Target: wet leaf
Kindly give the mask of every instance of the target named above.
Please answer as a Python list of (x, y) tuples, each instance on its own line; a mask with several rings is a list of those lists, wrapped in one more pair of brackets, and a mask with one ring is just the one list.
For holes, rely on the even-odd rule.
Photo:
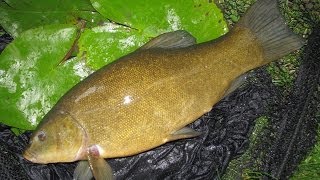
[(71, 46), (76, 36), (76, 27), (68, 25), (51, 25), (35, 29), (29, 30), (23, 33), (16, 39), (4, 50), (0, 56), (0, 96), (2, 100), (0, 102), (0, 122), (22, 129), (33, 129), (42, 118), (65, 92), (78, 82), (80, 78), (73, 69), (79, 62), (75, 59), (60, 66), (59, 63)]
[(189, 1), (181, 0), (177, 1), (167, 0), (155, 1), (141, 0), (137, 1), (127, 0), (117, 1), (91, 0), (93, 7), (104, 16), (116, 22), (118, 22), (141, 31), (146, 37), (152, 37), (165, 32), (181, 29), (186, 30), (196, 37), (198, 41), (196, 42), (201, 42), (216, 38), (224, 34), (227, 30), (222, 14), (213, 1), (203, 0), (197, 0)]
[(102, 22), (107, 20), (94, 10), (89, 0), (66, 0), (62, 1), (50, 0), (5, 0), (0, 3), (0, 24), (11, 36), (16, 37), (22, 32), (29, 29), (44, 25), (55, 24), (76, 24), (79, 19), (83, 19), (87, 21), (89, 26), (96, 25)]
[(97, 27), (90, 29), (86, 29), (79, 40), (79, 49), (81, 54), (86, 58), (86, 62), (88, 66), (95, 70), (101, 68), (103, 65), (108, 64), (122, 56), (129, 53), (133, 51), (144, 44), (147, 40), (149, 39), (140, 32), (136, 30), (112, 23), (106, 23), (105, 25)]

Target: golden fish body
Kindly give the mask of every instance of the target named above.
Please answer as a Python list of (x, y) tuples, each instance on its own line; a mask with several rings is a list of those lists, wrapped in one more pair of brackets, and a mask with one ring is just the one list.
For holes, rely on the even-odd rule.
[[(94, 175), (97, 179), (106, 177), (106, 174), (111, 174), (111, 170), (101, 170), (105, 164), (103, 158), (123, 157), (139, 153), (161, 145), (169, 141), (196, 136), (201, 134), (184, 127), (211, 109), (226, 93), (235, 79), (244, 73), (254, 68), (261, 66), (282, 56), (302, 46), (301, 39), (292, 34), (283, 21), (277, 8), (276, 0), (260, 0), (249, 10), (244, 18), (226, 35), (216, 40), (196, 45), (192, 42), (192, 37), (184, 31), (178, 31), (161, 35), (148, 43), (140, 49), (97, 71), (78, 84), (62, 97), (52, 110), (48, 113), (31, 138), (31, 142), (24, 155), (29, 160), (37, 163), (68, 162), (79, 160), (88, 160)], [(78, 169), (75, 174), (81, 173), (81, 165)]]
[[(245, 72), (263, 63), (263, 55), (259, 46), (248, 30), (239, 28), (235, 32), (220, 40), (218, 44), (214, 42), (197, 45), (181, 49), (165, 50), (154, 49), (140, 50), (127, 56), (95, 73), (70, 91), (57, 105), (57, 109), (67, 112), (77, 120), (85, 130), (88, 136), (88, 145), (97, 144), (104, 150), (101, 155), (105, 158), (126, 156), (138, 153), (158, 146), (172, 139), (172, 134), (182, 128), (210, 110), (215, 103), (219, 101), (235, 78)], [(236, 40), (240, 45), (234, 49), (224, 46)], [(248, 59), (257, 59), (257, 64), (252, 64)]]

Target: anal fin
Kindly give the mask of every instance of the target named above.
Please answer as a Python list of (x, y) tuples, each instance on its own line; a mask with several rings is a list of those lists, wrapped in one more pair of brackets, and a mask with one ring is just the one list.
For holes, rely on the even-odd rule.
[(183, 128), (171, 134), (167, 139), (167, 141), (172, 141), (181, 139), (190, 138), (198, 136), (202, 134), (201, 132), (198, 132), (190, 128), (186, 127)]
[(230, 86), (226, 91), (224, 94), (223, 98), (224, 98), (233, 92), (242, 85), (244, 84), (248, 76), (248, 72), (239, 76), (235, 79), (232, 82)]

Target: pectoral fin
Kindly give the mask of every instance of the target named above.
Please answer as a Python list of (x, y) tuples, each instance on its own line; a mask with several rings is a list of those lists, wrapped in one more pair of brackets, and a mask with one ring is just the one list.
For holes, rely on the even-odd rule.
[(90, 169), (88, 161), (79, 161), (79, 162), (74, 172), (73, 177), (74, 180), (87, 180), (92, 179), (93, 175), (91, 169)]
[(150, 49), (155, 48), (170, 49), (187, 47), (192, 45), (196, 44), (196, 40), (191, 34), (186, 31), (182, 30), (177, 30), (179, 31), (170, 32), (162, 34), (158, 36), (151, 40), (139, 49)]
[(105, 158), (100, 157), (99, 150), (97, 146), (95, 144), (88, 149), (88, 159), (89, 165), (92, 171), (93, 175), (96, 180), (114, 180), (112, 170), (110, 166), (104, 159)]
[(95, 145), (92, 146), (87, 149), (87, 157), (88, 161), (80, 161), (77, 166), (74, 172), (73, 177), (74, 180), (88, 180), (93, 178), (94, 176), (95, 180), (114, 180), (112, 170), (110, 166), (100, 155), (98, 147)]
[(201, 132), (198, 132), (190, 128), (186, 127), (183, 128), (177, 131), (170, 135), (168, 139), (166, 140), (168, 141), (172, 141), (180, 139), (190, 138), (198, 136), (202, 134)]

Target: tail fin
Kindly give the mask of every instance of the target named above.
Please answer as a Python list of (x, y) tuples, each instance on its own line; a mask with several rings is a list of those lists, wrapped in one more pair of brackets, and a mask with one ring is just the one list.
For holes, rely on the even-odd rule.
[(259, 41), (260, 41), (265, 54), (265, 59), (269, 62), (277, 59), (291, 52), (300, 48), (304, 43), (303, 39), (293, 33), (287, 26), (278, 8), (277, 0), (258, 0), (247, 12), (244, 17), (241, 18), (238, 25), (248, 28), (254, 33)]

